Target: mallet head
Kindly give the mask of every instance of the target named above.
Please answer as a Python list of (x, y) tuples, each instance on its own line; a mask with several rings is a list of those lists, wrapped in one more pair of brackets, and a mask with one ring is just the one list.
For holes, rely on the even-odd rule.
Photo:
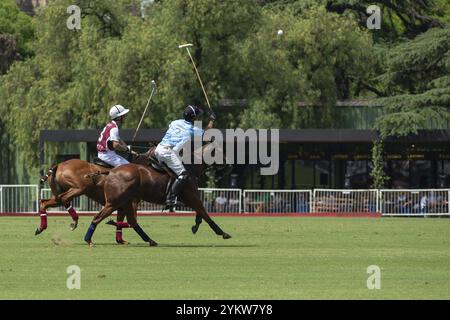
[(190, 43), (185, 44), (179, 45), (180, 50), (182, 48), (192, 47), (194, 45)]
[(152, 80), (151, 82), (152, 92), (153, 94), (153, 91), (156, 91), (157, 87), (155, 80)]

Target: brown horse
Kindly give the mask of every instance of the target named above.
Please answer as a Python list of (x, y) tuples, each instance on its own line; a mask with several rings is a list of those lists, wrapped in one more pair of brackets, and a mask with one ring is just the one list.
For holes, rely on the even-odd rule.
[[(145, 167), (140, 165), (130, 164), (117, 167), (110, 172), (104, 181), (104, 191), (106, 202), (104, 207), (94, 218), (85, 236), (85, 241), (92, 246), (92, 236), (98, 224), (119, 208), (123, 210), (131, 227), (140, 235), (144, 242), (148, 242), (150, 246), (155, 246), (158, 244), (150, 238), (141, 228), (137, 222), (135, 211), (134, 203), (142, 200), (157, 204), (164, 204), (166, 199), (166, 192), (172, 179), (168, 173), (155, 170), (153, 167)], [(195, 224), (192, 228), (194, 235), (198, 230), (199, 226), (204, 219), (215, 233), (225, 239), (231, 238), (231, 236), (223, 231), (209, 216), (198, 194), (198, 187), (196, 179), (191, 174), (189, 180), (184, 186), (179, 197), (179, 200), (196, 211)], [(200, 170), (196, 169), (196, 174), (204, 171), (205, 166), (202, 163)]]
[[(52, 167), (49, 171), (46, 176), (41, 179), (42, 182), (48, 181), (50, 187), (53, 195), (51, 199), (40, 199), (40, 208), (41, 225), (36, 229), (35, 235), (42, 233), (47, 227), (47, 209), (64, 205), (72, 217), (71, 230), (74, 230), (78, 224), (78, 215), (71, 204), (72, 200), (81, 195), (85, 195), (89, 198), (102, 205), (106, 204), (103, 190), (103, 186), (105, 178), (111, 169), (107, 167), (77, 159), (72, 159), (58, 164)], [(149, 165), (149, 152), (133, 158), (133, 163)], [(118, 224), (116, 239), (118, 243), (126, 243), (121, 236), (121, 227), (127, 227), (126, 223)], [(118, 221), (123, 222), (125, 215), (120, 208), (118, 211)], [(137, 203), (132, 204), (137, 207)]]

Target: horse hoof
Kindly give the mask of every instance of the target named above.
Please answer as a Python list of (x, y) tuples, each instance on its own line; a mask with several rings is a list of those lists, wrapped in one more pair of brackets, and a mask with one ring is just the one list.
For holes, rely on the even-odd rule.
[(90, 248), (91, 246), (91, 248), (95, 246), (95, 244), (91, 241), (86, 241), (86, 243), (87, 243)]
[(192, 227), (192, 233), (195, 234), (197, 233), (199, 227), (195, 225), (193, 226)]
[(224, 238), (222, 239), (228, 239), (232, 238), (231, 235), (227, 234), (228, 233), (223, 233), (222, 237)]
[(129, 245), (129, 242), (125, 240), (121, 240), (123, 241), (117, 241), (117, 244), (120, 245)]
[(149, 246), (151, 247), (155, 247), (159, 245), (154, 241), (152, 240), (149, 241)]

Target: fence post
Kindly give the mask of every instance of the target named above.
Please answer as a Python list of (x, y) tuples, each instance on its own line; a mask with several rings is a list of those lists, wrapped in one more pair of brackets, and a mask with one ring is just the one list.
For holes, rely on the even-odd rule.
[(380, 200), (381, 194), (380, 189), (377, 189), (376, 198), (376, 211), (377, 213), (381, 213), (380, 208)]
[(36, 194), (36, 211), (34, 212), (38, 213), (39, 211), (39, 186), (37, 185), (35, 186)]
[(308, 213), (312, 213), (313, 211), (312, 212), (313, 200), (313, 190), (309, 190), (309, 203), (308, 207), (309, 211)]
[(318, 190), (314, 189), (313, 192), (311, 200), (311, 208), (310, 213), (316, 213), (316, 191)]
[(239, 189), (239, 212), (240, 214), (243, 213), (242, 204), (243, 200), (242, 189)]
[(0, 213), (3, 213), (3, 188), (4, 187), (0, 186)]
[(450, 214), (450, 190), (448, 190), (447, 204), (448, 206), (448, 214)]

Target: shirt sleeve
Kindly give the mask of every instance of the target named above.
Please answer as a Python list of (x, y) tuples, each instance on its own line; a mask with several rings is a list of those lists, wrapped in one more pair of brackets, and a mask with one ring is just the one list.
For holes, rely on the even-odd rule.
[(118, 128), (112, 128), (110, 132), (110, 139), (108, 140), (113, 141), (120, 141), (119, 131)]

